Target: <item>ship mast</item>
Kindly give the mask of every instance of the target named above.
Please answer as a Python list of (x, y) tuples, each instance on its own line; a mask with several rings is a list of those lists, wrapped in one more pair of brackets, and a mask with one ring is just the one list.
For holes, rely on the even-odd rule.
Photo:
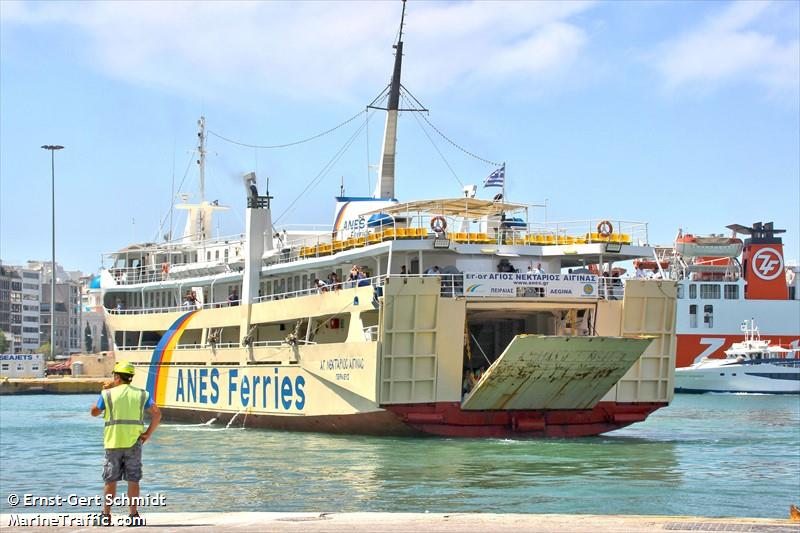
[(210, 203), (205, 200), (204, 190), (205, 178), (206, 144), (205, 125), (205, 117), (201, 116), (197, 122), (198, 126), (198, 144), (197, 148), (198, 156), (197, 163), (199, 167), (199, 200), (197, 204), (177, 204), (176, 208), (188, 211), (186, 224), (181, 242), (202, 242), (207, 240), (211, 237), (210, 233), (212, 228), (211, 224), (214, 211), (227, 209), (227, 207), (221, 206), (215, 201)]
[(406, 0), (403, 0), (403, 5), (398, 39), (397, 44), (392, 47), (396, 49), (393, 73), (389, 88), (386, 123), (385, 127), (382, 153), (378, 173), (378, 180), (374, 194), (375, 198), (393, 199), (395, 195), (395, 165), (397, 134), (397, 127), (401, 82), (401, 72), (403, 49), (402, 37), (406, 4)]

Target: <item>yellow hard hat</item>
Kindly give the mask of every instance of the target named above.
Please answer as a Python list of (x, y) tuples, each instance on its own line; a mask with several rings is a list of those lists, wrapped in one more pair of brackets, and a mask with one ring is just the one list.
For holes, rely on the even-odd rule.
[(118, 361), (115, 365), (113, 369), (113, 373), (134, 375), (135, 371), (133, 365), (128, 361)]

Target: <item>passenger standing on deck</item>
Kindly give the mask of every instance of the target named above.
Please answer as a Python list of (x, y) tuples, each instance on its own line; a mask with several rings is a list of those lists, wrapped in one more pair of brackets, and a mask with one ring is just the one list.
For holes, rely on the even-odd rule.
[(336, 291), (337, 291), (341, 288), (337, 274), (335, 272), (331, 272), (329, 276), (327, 281), (329, 286)]
[(228, 298), (228, 302), (229, 306), (235, 306), (239, 305), (239, 298), (238, 294), (237, 289), (236, 287), (233, 287), (232, 291)]
[(612, 272), (612, 278), (610, 284), (611, 288), (611, 292), (610, 299), (622, 299), (624, 288), (619, 272)]
[(355, 287), (359, 278), (359, 270), (357, 265), (353, 265), (349, 273), (347, 280), (349, 282), (348, 287)]
[(322, 280), (318, 278), (314, 280), (314, 285), (317, 289), (319, 293), (326, 292), (327, 292), (327, 284)]
[[(114, 382), (107, 385), (90, 411), (92, 416), (103, 415), (105, 421), (104, 436), (105, 455), (103, 473), (105, 499), (101, 521), (103, 525), (111, 525), (111, 505), (106, 501), (109, 497), (113, 499), (116, 494), (117, 482), (124, 479), (128, 482), (127, 498), (136, 498), (140, 496), (139, 482), (142, 476), (142, 464), (141, 460), (142, 446), (150, 438), (160, 422), (161, 413), (148, 392), (130, 385), (135, 372), (134, 368), (128, 361), (118, 361), (113, 370)], [(129, 505), (131, 525), (143, 525), (138, 513), (136, 503)], [(146, 431), (144, 428), (144, 413), (146, 409), (151, 415), (151, 422)]]

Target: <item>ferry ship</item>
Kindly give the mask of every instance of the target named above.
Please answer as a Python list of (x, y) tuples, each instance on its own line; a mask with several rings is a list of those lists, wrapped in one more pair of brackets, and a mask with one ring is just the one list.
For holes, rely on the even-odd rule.
[[(403, 48), (401, 19), (387, 104), (383, 148), (373, 197), (337, 197), (333, 225), (322, 232), (272, 226), (270, 193), (260, 194), (254, 173), (246, 175), (246, 225), (244, 237), (210, 238), (211, 218), (221, 207), (205, 201), (178, 206), (188, 212), (184, 237), (174, 242), (136, 244), (110, 254), (100, 277), (107, 324), (113, 335), (116, 356), (137, 366), (134, 384), (147, 389), (168, 419), (290, 430), (383, 435), (431, 435), (465, 437), (574, 437), (600, 434), (641, 421), (673, 399), (677, 283), (669, 280), (631, 280), (606, 284), (584, 268), (590, 264), (652, 256), (645, 223), (601, 220), (543, 224), (529, 221), (529, 205), (476, 198), (474, 186), (452, 198), (399, 201), (395, 198), (395, 154)], [(204, 178), (205, 122), (201, 117), (198, 136), (201, 191)]]
[(740, 324), (749, 318), (759, 324), (761, 335), (777, 346), (796, 351), (800, 345), (800, 267), (785, 263), (781, 236), (786, 230), (776, 229), (773, 222), (758, 222), (750, 226), (735, 224), (727, 226), (732, 235), (697, 236), (679, 231), (673, 247), (661, 249), (658, 254), (659, 260), (642, 260), (635, 262), (639, 267), (663, 271), (678, 281), (677, 346), (676, 363), (678, 367), (688, 367), (707, 358), (724, 359), (728, 350), (741, 339)]

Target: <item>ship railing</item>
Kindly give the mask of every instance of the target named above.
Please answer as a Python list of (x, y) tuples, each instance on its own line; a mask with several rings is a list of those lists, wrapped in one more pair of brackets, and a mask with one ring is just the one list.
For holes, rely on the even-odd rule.
[(216, 349), (230, 349), (237, 348), (241, 347), (240, 343), (236, 342), (232, 342), (222, 343), (216, 342), (218, 343), (207, 343), (206, 346), (212, 347)]
[[(209, 348), (220, 349), (237, 349), (243, 347), (239, 342), (213, 343), (209, 343), (203, 344), (199, 343), (189, 344), (177, 344), (174, 349), (179, 350), (192, 350)], [(115, 351), (137, 351), (142, 350), (151, 351), (157, 349), (156, 345), (131, 345), (127, 346), (116, 346)], [(256, 341), (252, 343), (252, 347), (283, 347), (289, 343), (285, 340), (271, 340), (269, 341)], [(295, 342), (300, 345), (314, 345), (318, 343), (298, 338)], [(375, 337), (373, 340), (377, 340), (377, 330), (376, 328)]]
[[(255, 298), (253, 303), (290, 299), (305, 296), (329, 293), (336, 293), (341, 290), (359, 287), (372, 287), (376, 289), (373, 297), (379, 297), (387, 275), (382, 275), (350, 281), (342, 281), (332, 285), (327, 284), (322, 286), (266, 295)], [(406, 274), (404, 275), (392, 274), (391, 277), (418, 277), (439, 278), (441, 282), (441, 297), (482, 297), (480, 293), (471, 292), (466, 295), (464, 273), (447, 274), (443, 273)], [(240, 303), (231, 304), (228, 300), (191, 306), (187, 305), (149, 308), (140, 308), (106, 309), (107, 313), (115, 315), (126, 315), (149, 314), (173, 312), (184, 312), (196, 309), (209, 309), (227, 307)], [(624, 280), (619, 277), (598, 277), (596, 298), (611, 300), (621, 300), (624, 296)], [(545, 297), (545, 290), (534, 287), (529, 287), (519, 293), (520, 297)]]
[(191, 304), (185, 302), (180, 305), (153, 307), (134, 307), (130, 308), (126, 307), (105, 308), (106, 313), (114, 315), (153, 314), (175, 312), (184, 312), (192, 310), (211, 309), (236, 306), (240, 304), (240, 299), (233, 302), (227, 300), (222, 301), (203, 303)]
[(130, 345), (126, 346), (115, 346), (115, 351), (127, 351), (148, 350), (153, 350), (158, 346), (154, 345)]
[[(287, 340), (266, 340), (264, 341), (256, 341), (252, 342), (252, 347), (284, 347), (290, 344)], [(314, 341), (307, 341), (304, 339), (295, 339), (293, 342), (299, 345), (315, 345), (318, 344)]]
[[(231, 272), (242, 269), (243, 258), (239, 258), (233, 261), (216, 260), (186, 263), (167, 263), (163, 265), (143, 267), (111, 268), (107, 269), (117, 286), (132, 285), (146, 283), (153, 283), (178, 280), (183, 278)], [(182, 267), (191, 266), (191, 270), (183, 271), (175, 271), (173, 267)]]
[(316, 294), (321, 294), (329, 292), (336, 292), (343, 289), (347, 289), (359, 287), (380, 287), (383, 285), (386, 275), (376, 276), (354, 280), (349, 280), (339, 281), (334, 284), (327, 283), (323, 286), (306, 288), (297, 290), (260, 296), (256, 298), (253, 302), (258, 303), (267, 301), (280, 300)]
[(503, 245), (574, 245), (598, 243), (617, 243), (623, 245), (645, 245), (649, 243), (647, 222), (596, 219), (543, 223), (531, 223), (514, 218), (492, 222), (488, 228), (468, 219), (466, 226), (462, 217), (446, 216), (448, 230), (437, 234), (431, 228), (432, 215), (406, 217), (402, 224), (389, 224), (368, 229), (356, 236), (338, 236), (332, 233), (288, 242), (285, 247), (266, 260), (266, 264), (279, 264), (333, 255), (342, 252), (388, 241), (407, 240), (422, 240), (443, 237), (460, 244)]
[(625, 280), (619, 277), (598, 277), (598, 295), (600, 299), (611, 300), (623, 300), (624, 294)]

